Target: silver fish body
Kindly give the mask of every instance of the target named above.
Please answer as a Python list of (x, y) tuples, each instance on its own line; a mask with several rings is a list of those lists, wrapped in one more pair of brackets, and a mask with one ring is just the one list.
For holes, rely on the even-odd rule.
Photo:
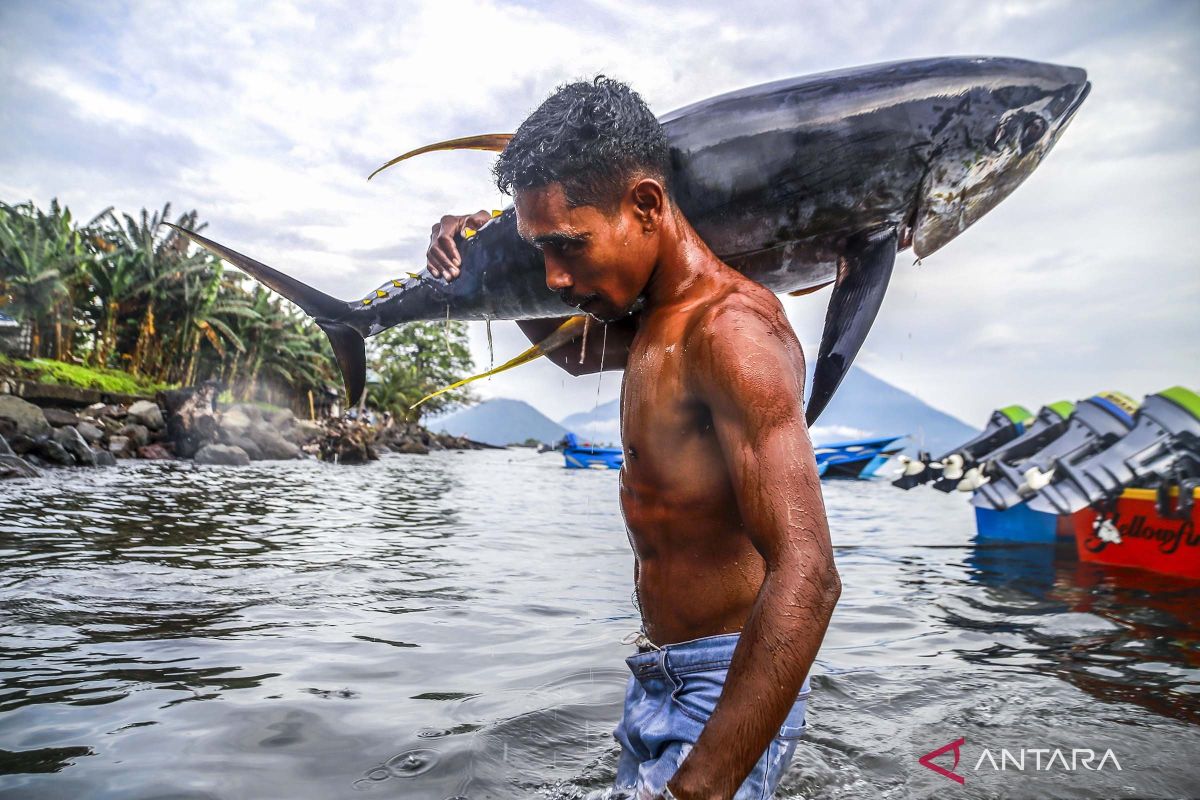
[[(805, 291), (835, 281), (810, 404), (810, 423), (831, 396), (870, 328), (883, 297), (896, 252), (912, 246), (918, 258), (932, 254), (980, 218), (1023, 182), (1051, 149), (1091, 89), (1082, 69), (1014, 59), (953, 57), (907, 61), (847, 69), (749, 87), (695, 103), (660, 117), (672, 151), (672, 197), (699, 234), (722, 260), (776, 292)], [(447, 283), (424, 272), (391, 280), (364, 297), (340, 302), (200, 236), (189, 235), (299, 304), (327, 330), (347, 328), (363, 338), (404, 322), (447, 318), (469, 320), (556, 317), (579, 312), (546, 287), (542, 254), (517, 236), (515, 211), (511, 206), (459, 244), (463, 264), (458, 279)], [(348, 366), (339, 352), (345, 378)]]

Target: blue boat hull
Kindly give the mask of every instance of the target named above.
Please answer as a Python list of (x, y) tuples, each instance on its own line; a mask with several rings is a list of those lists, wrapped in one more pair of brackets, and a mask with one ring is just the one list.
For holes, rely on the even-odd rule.
[(901, 436), (888, 437), (832, 443), (816, 446), (814, 450), (819, 476), (831, 478), (867, 479), (873, 476), (900, 448), (889, 448), (889, 445), (905, 437)]
[(623, 453), (620, 449), (610, 448), (585, 448), (569, 448), (564, 450), (565, 467), (572, 469), (620, 469), (623, 464)]
[(1032, 510), (1025, 502), (1002, 511), (981, 507), (975, 507), (978, 540), (988, 540), (1046, 544), (1055, 544), (1058, 535), (1059, 515)]
[(563, 452), (566, 469), (620, 469), (623, 464), (623, 448), (595, 446), (584, 443), (580, 443), (578, 437), (573, 433), (568, 433), (563, 440)]

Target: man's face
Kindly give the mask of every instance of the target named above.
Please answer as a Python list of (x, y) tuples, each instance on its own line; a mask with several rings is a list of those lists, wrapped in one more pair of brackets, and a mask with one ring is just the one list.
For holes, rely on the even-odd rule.
[(623, 198), (617, 210), (610, 215), (593, 206), (569, 207), (560, 183), (518, 191), (514, 195), (519, 235), (544, 253), (547, 286), (570, 304), (602, 321), (614, 321), (626, 315), (642, 292), (657, 260), (658, 235), (646, 232), (630, 196)]

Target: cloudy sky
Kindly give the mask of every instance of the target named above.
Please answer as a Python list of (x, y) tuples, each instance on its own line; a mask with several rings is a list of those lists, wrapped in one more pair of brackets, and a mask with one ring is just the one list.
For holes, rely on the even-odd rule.
[[(997, 405), (1075, 399), (1111, 387), (1139, 396), (1178, 383), (1200, 385), (1200, 3), (1034, 1), (997, 3), (894, 0), (885, 3), (753, 2), (520, 2), (332, 3), (244, 2), (76, 4), (0, 1), (0, 200), (64, 201), (84, 220), (106, 207), (199, 209), (209, 235), (339, 297), (356, 297), (398, 271), (421, 268), (430, 225), (444, 213), (499, 207), (504, 200), (489, 182), (490, 153), (429, 154), (367, 183), (364, 176), (390, 156), (425, 143), (474, 133), (510, 131), (561, 82), (602, 72), (628, 81), (658, 114), (715, 94), (766, 81), (862, 64), (935, 55), (1005, 55), (1085, 67), (1094, 91), (1059, 144), (1031, 179), (972, 229), (918, 266), (901, 253), (888, 297), (858, 362), (877, 375), (974, 424)], [(573, 379), (543, 361), (479, 384), (481, 395), (523, 398), (555, 419), (617, 396), (619, 373)], [(829, 291), (784, 301), (806, 351), (814, 359)], [(511, 322), (494, 325), (496, 360), (507, 359), (528, 344)], [(471, 330), (478, 364), (490, 361), (482, 324)]]

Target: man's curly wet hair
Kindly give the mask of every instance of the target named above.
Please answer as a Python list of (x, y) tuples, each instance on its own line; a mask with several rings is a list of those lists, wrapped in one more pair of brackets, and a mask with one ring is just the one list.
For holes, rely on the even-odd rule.
[(582, 81), (562, 85), (522, 123), (492, 168), (499, 189), (510, 195), (521, 189), (537, 188), (556, 182), (561, 184), (569, 207), (594, 206), (608, 213), (615, 210), (631, 178), (641, 175), (657, 178), (669, 192), (670, 159), (667, 141), (661, 126), (639, 95), (624, 83), (598, 74), (592, 82)]

